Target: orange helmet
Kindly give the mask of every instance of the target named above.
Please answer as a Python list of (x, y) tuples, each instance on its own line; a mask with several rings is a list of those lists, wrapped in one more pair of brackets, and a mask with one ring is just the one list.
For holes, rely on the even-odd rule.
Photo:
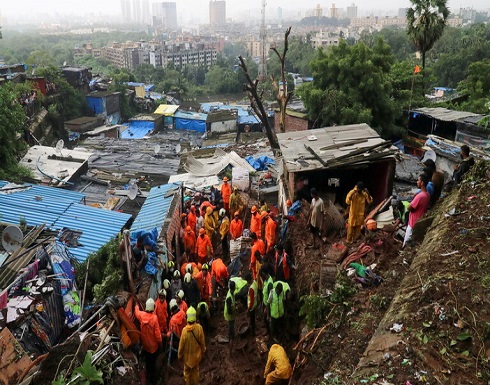
[(187, 226), (186, 228), (186, 232), (191, 232), (192, 230), (190, 226)]
[(234, 214), (235, 217), (238, 217), (240, 213), (238, 212), (240, 211), (236, 211)]
[(257, 208), (255, 205), (251, 207), (251, 213), (253, 213), (257, 212)]
[(368, 230), (373, 231), (377, 229), (377, 223), (376, 221), (372, 219), (368, 219), (366, 223), (366, 226)]
[(190, 209), (192, 212), (196, 212), (194, 211), (196, 210), (194, 205), (191, 205)]
[(227, 182), (228, 180), (229, 179), (225, 176), (223, 179), (223, 182)]
[(291, 207), (292, 205), (291, 199), (290, 201), (289, 198), (286, 202), (287, 207)]
[(186, 213), (182, 213), (181, 216), (181, 218), (184, 218), (188, 215)]
[(205, 229), (204, 228), (200, 228), (199, 233), (200, 234), (204, 234), (205, 233)]

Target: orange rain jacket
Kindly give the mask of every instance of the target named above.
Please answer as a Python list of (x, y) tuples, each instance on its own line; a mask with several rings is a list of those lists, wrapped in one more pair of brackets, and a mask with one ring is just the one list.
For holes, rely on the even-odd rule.
[(156, 314), (140, 310), (138, 304), (135, 308), (135, 317), (139, 320), (140, 324), (141, 335), (140, 339), (144, 350), (149, 353), (155, 353), (158, 349), (162, 341), (162, 336), (159, 325), (158, 319)]

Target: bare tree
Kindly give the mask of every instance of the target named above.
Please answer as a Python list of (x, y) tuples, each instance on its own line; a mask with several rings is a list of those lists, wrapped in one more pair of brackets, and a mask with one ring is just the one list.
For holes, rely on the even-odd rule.
[(262, 101), (263, 91), (258, 92), (258, 85), (259, 81), (258, 79), (252, 80), (248, 71), (248, 68), (244, 59), (242, 56), (239, 56), (240, 63), (239, 65), (242, 69), (246, 77), (247, 81), (245, 85), (245, 89), (247, 92), (250, 102), (252, 108), (257, 116), (263, 124), (265, 128), (267, 137), (273, 150), (279, 150), (279, 145), (277, 137), (274, 130), (271, 126), (269, 122), (267, 114)]
[(286, 31), (284, 37), (284, 46), (282, 55), (275, 46), (271, 48), (275, 53), (280, 61), (281, 65), (281, 83), (279, 85), (277, 81), (272, 74), (271, 76), (272, 84), (276, 93), (276, 99), (279, 104), (280, 108), (280, 115), (279, 126), (281, 132), (285, 132), (285, 124), (286, 110), (287, 104), (292, 96), (293, 93), (287, 91), (287, 86), (285, 68), (285, 62), (286, 54), (288, 50), (288, 37), (291, 31), (291, 26)]

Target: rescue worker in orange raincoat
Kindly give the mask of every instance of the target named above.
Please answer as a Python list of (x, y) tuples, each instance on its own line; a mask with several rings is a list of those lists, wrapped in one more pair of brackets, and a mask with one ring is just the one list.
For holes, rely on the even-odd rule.
[(178, 353), (178, 358), (183, 364), (184, 368), (183, 372), (185, 383), (185, 385), (197, 385), (199, 381), (199, 365), (206, 350), (204, 332), (202, 326), (196, 322), (197, 317), (196, 310), (191, 306), (187, 311), (187, 324), (183, 330), (179, 344)]
[(159, 296), (155, 303), (155, 313), (158, 319), (160, 329), (162, 336), (166, 336), (167, 332), (168, 316), (168, 311), (166, 297), (167, 294), (165, 289), (161, 289), (159, 292)]
[(261, 266), (261, 261), (257, 260), (256, 253), (257, 251), (261, 256), (265, 255), (266, 247), (265, 249), (265, 244), (263, 240), (257, 237), (256, 232), (251, 234), (252, 245), (251, 252), (250, 269), (252, 272), (253, 279), (256, 280)]
[(276, 239), (277, 223), (274, 218), (275, 217), (274, 213), (270, 212), (266, 222), (265, 230), (266, 248), (266, 253), (268, 254), (273, 251), (273, 249), (275, 245)]
[(243, 230), (243, 223), (240, 219), (238, 210), (234, 214), (234, 218), (230, 223), (230, 231), (231, 239), (233, 240), (242, 236)]
[(373, 199), (365, 188), (363, 182), (358, 182), (356, 186), (347, 195), (346, 200), (346, 204), (350, 206), (346, 242), (350, 243), (359, 237), (364, 220), (365, 215), (366, 205), (372, 204)]
[(202, 264), (206, 262), (211, 254), (213, 253), (213, 247), (210, 239), (206, 233), (203, 227), (199, 231), (199, 235), (196, 241), (196, 253), (198, 258), (198, 262)]
[(259, 214), (256, 206), (255, 205), (251, 207), (251, 211), (250, 230), (251, 233), (255, 233), (259, 239), (261, 236), (261, 228), (262, 218), (260, 214)]
[(193, 204), (190, 208), (190, 210), (187, 216), (187, 225), (190, 226), (192, 231), (195, 232), (196, 232), (196, 226), (197, 220), (196, 213), (196, 209), (194, 205)]
[(227, 285), (227, 281), (229, 276), (227, 267), (219, 257), (212, 261), (211, 266), (211, 271), (213, 291), (213, 297), (217, 297), (217, 292), (218, 288), (224, 289)]
[(202, 269), (195, 277), (200, 289), (201, 299), (203, 301), (210, 305), (210, 301), (212, 294), (212, 278), (209, 272), (209, 267), (206, 263), (202, 265)]
[(149, 384), (153, 385), (157, 383), (157, 378), (156, 361), (162, 342), (162, 336), (157, 316), (154, 312), (155, 306), (155, 301), (150, 297), (146, 302), (145, 311), (140, 310), (139, 305), (135, 306), (134, 313), (140, 324), (140, 328), (141, 334), (140, 338), (144, 354), (145, 354), (147, 379)]
[(292, 373), (292, 368), (290, 362), (286, 353), (284, 349), (281, 345), (277, 344), (273, 344), (269, 350), (268, 357), (264, 372), (264, 377), (266, 380), (266, 385), (270, 385), (283, 380), (287, 380), (291, 377)]
[(172, 316), (169, 323), (169, 329), (166, 336), (170, 339), (172, 332), (176, 338), (180, 338), (183, 329), (186, 325), (186, 313), (181, 310), (175, 299), (170, 300), (170, 308)]
[(231, 187), (229, 183), (228, 182), (228, 178), (225, 176), (223, 179), (223, 183), (221, 187), (221, 194), (223, 202), (223, 206), (226, 211), (229, 212), (230, 208), (230, 197), (232, 193)]
[(195, 250), (196, 246), (196, 235), (194, 231), (192, 230), (191, 226), (188, 225), (185, 230), (185, 233), (183, 239), (184, 248), (185, 250), (189, 249), (191, 251), (191, 255), (188, 256), (190, 261), (194, 260), (193, 255), (193, 251)]

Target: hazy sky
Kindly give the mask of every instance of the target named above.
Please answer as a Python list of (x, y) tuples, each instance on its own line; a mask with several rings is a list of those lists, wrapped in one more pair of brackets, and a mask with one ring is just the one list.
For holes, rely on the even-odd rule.
[[(69, 13), (81, 15), (89, 13), (117, 15), (121, 13), (120, 0), (33, 0), (11, 1), (2, 0), (0, 14), (19, 16), (19, 13), (28, 11), (31, 16), (35, 13), (47, 13), (52, 14), (56, 13), (65, 14)], [(267, 9), (274, 9), (281, 6), (284, 12), (290, 10), (303, 10), (315, 8), (318, 3), (323, 8), (329, 8), (333, 2), (339, 8), (345, 8), (352, 3), (356, 3), (359, 11), (368, 9), (377, 10), (396, 10), (402, 7), (406, 7), (410, 4), (409, 0), (393, 0), (388, 2), (384, 0), (357, 1), (347, 0), (331, 0), (327, 1), (311, 0), (267, 0)], [(176, 0), (178, 13), (187, 12), (193, 15), (203, 14), (207, 19), (209, 0)], [(227, 16), (231, 17), (239, 11), (254, 8), (260, 8), (261, 0), (227, 0)], [(448, 0), (449, 9), (455, 12), (461, 7), (472, 7), (478, 10), (490, 9), (490, 0)], [(150, 0), (150, 4), (156, 1)]]

